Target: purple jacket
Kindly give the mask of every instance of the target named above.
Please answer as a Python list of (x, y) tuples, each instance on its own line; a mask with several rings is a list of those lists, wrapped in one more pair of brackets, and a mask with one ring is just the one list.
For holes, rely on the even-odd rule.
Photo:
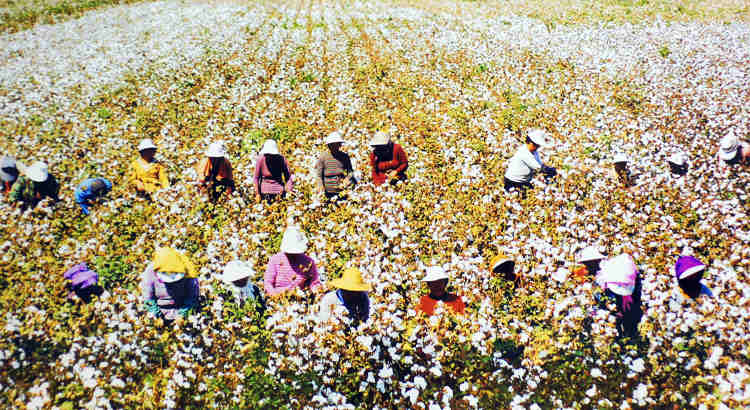
[(199, 283), (197, 278), (185, 278), (173, 283), (166, 283), (159, 279), (153, 268), (153, 264), (149, 264), (143, 273), (140, 286), (143, 298), (145, 303), (155, 302), (159, 309), (166, 319), (171, 320), (176, 319), (181, 310), (183, 311), (197, 306), (199, 294)]
[(96, 285), (98, 281), (98, 275), (96, 272), (89, 269), (86, 263), (81, 263), (74, 266), (64, 273), (64, 278), (70, 281), (71, 287), (73, 289), (84, 289), (90, 286)]

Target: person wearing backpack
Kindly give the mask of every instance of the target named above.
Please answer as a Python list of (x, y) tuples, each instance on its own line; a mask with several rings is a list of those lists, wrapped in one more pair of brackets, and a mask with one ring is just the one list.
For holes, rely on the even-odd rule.
[(256, 161), (254, 180), (257, 201), (264, 200), (269, 203), (279, 198), (283, 198), (287, 192), (292, 192), (293, 189), (294, 177), (290, 170), (288, 162), (280, 153), (276, 141), (270, 139), (265, 141), (263, 146)]

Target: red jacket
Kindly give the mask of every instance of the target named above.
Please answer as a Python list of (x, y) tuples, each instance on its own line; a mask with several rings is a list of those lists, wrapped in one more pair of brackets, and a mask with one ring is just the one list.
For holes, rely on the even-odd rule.
[(374, 185), (382, 185), (386, 180), (386, 173), (395, 170), (400, 180), (405, 180), (406, 176), (405, 172), (408, 167), (408, 162), (406, 154), (400, 145), (394, 142), (393, 147), (393, 157), (391, 161), (384, 161), (376, 163), (376, 157), (373, 151), (370, 155), (370, 161), (372, 169), (372, 177)]

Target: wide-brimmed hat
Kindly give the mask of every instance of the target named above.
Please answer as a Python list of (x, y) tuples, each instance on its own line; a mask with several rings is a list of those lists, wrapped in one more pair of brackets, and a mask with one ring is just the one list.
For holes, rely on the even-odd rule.
[(340, 289), (352, 291), (361, 291), (368, 292), (372, 290), (372, 286), (362, 280), (362, 273), (359, 269), (353, 268), (349, 268), (344, 271), (341, 277), (330, 281), (331, 286)]
[(139, 152), (142, 151), (150, 149), (157, 149), (157, 147), (154, 143), (150, 138), (146, 138), (146, 139), (141, 140), (137, 148)]
[(445, 279), (449, 279), (449, 276), (447, 272), (443, 267), (439, 266), (431, 266), (426, 269), (426, 274), (422, 280), (426, 282), (431, 282), (440, 280)]
[(288, 227), (285, 231), (283, 235), (280, 248), (281, 252), (291, 254), (302, 254), (308, 249), (308, 242), (304, 233), (298, 227)]
[(739, 143), (738, 139), (732, 131), (722, 138), (720, 144), (719, 157), (723, 160), (727, 161), (731, 160), (736, 157), (739, 147)]
[(226, 283), (231, 283), (254, 275), (255, 271), (250, 264), (244, 261), (238, 260), (233, 260), (226, 265), (223, 270), (223, 274), (219, 278)]
[(601, 260), (607, 258), (602, 254), (601, 254), (597, 247), (593, 246), (588, 246), (582, 250), (579, 255), (578, 262), (584, 262), (597, 260)]
[(635, 284), (638, 272), (635, 263), (630, 255), (626, 254), (622, 254), (602, 262), (601, 269), (595, 281), (605, 289), (609, 289), (615, 294), (623, 296), (632, 295), (635, 288)]
[(217, 141), (210, 144), (207, 149), (205, 153), (206, 157), (217, 158), (221, 158), (225, 157), (226, 153), (222, 142)]
[(540, 129), (532, 129), (527, 132), (527, 137), (535, 144), (541, 147), (550, 147), (552, 144), (550, 139), (545, 131)]
[(14, 180), (16, 176), (7, 173), (2, 169), (9, 168), (16, 168), (16, 162), (14, 158), (9, 156), (3, 156), (0, 160), (0, 180), (6, 182), (10, 182)]
[(30, 167), (26, 168), (25, 173), (28, 178), (35, 182), (43, 182), (47, 180), (49, 176), (48, 166), (45, 162), (38, 161), (33, 163)]
[(706, 265), (696, 258), (692, 256), (680, 256), (675, 264), (673, 268), (673, 272), (675, 275), (676, 279), (680, 280), (694, 275), (706, 269)]
[(511, 269), (513, 269), (515, 265), (515, 261), (504, 254), (500, 253), (491, 260), (490, 265), (490, 271), (494, 272), (498, 268), (503, 265), (507, 264), (511, 264)]
[(325, 144), (343, 143), (345, 142), (340, 132), (336, 131), (334, 131), (327, 136), (325, 140)]
[(680, 166), (680, 167), (685, 165), (687, 161), (687, 156), (682, 152), (678, 152), (668, 157), (667, 161), (675, 165)]
[(390, 138), (389, 134), (383, 131), (377, 131), (371, 140), (369, 144), (371, 146), (387, 145), (390, 141)]
[(629, 160), (628, 156), (624, 153), (616, 153), (613, 157), (613, 163), (617, 164), (618, 163), (625, 163), (629, 162)]
[(264, 142), (264, 143), (260, 152), (261, 155), (268, 154), (274, 155), (278, 155), (280, 154), (277, 143), (274, 139), (269, 139)]

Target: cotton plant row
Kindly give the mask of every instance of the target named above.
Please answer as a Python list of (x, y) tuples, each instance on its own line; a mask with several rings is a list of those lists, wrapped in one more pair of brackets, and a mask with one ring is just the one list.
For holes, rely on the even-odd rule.
[[(185, 65), (169, 57), (115, 95), (100, 94), (92, 108), (111, 110), (111, 119), (74, 109), (73, 141), (92, 148), (105, 139), (105, 148), (89, 150), (97, 171), (122, 175), (139, 132), (153, 132), (175, 183), (151, 204), (136, 200), (123, 186), (91, 216), (92, 225), (79, 220), (71, 204), (45, 205), (25, 214), (0, 205), (0, 211), (14, 222), (12, 234), (4, 234), (3, 271), (14, 272), (14, 287), (4, 291), (3, 344), (3, 400), (32, 407), (73, 403), (95, 407), (119, 406), (148, 399), (155, 406), (219, 405), (273, 406), (274, 396), (254, 397), (252, 378), (262, 375), (295, 388), (286, 404), (297, 407), (414, 406), (425, 408), (571, 406), (577, 403), (620, 408), (666, 404), (743, 406), (748, 402), (747, 367), (748, 248), (741, 237), (747, 198), (725, 194), (739, 191), (748, 174), (739, 172), (717, 184), (714, 159), (704, 147), (716, 147), (716, 135), (686, 133), (693, 145), (681, 144), (693, 160), (687, 191), (664, 180), (663, 154), (648, 148), (672, 137), (646, 129), (663, 118), (657, 101), (675, 101), (674, 90), (635, 70), (630, 91), (649, 86), (644, 107), (636, 113), (612, 103), (614, 78), (597, 75), (608, 62), (587, 57), (561, 69), (557, 63), (570, 58), (549, 43), (554, 35), (595, 38), (588, 27), (532, 32), (535, 22), (508, 17), (521, 42), (533, 36), (548, 38), (522, 47), (509, 45), (502, 29), (420, 10), (367, 3), (325, 6), (294, 4), (262, 13), (253, 7), (231, 30), (232, 41), (212, 40), (228, 33), (203, 34), (216, 52)], [(260, 276), (285, 224), (298, 223), (311, 235), (311, 253), (326, 280), (336, 277), (345, 266), (358, 266), (372, 284), (373, 318), (356, 330), (346, 331), (347, 320), (319, 324), (314, 307), (304, 294), (271, 304), (265, 324), (255, 321), (252, 311), (238, 311), (213, 277), (230, 258), (248, 259)], [(298, 128), (281, 143), (299, 181), (295, 199), (270, 207), (253, 203), (250, 195), (236, 196), (213, 208), (197, 198), (190, 167), (212, 138), (227, 141), (238, 178), (247, 187), (254, 167), (254, 142), (245, 147), (251, 130), (267, 130), (281, 123)], [(369, 179), (367, 142), (376, 127), (389, 127), (409, 152), (411, 185), (394, 189), (360, 186), (346, 206), (332, 208), (313, 201), (310, 169), (325, 132), (344, 128), (360, 176)], [(641, 327), (647, 345), (628, 350), (617, 345), (612, 315), (593, 302), (594, 285), (554, 281), (551, 274), (575, 261), (575, 253), (588, 243), (598, 243), (613, 253), (630, 251), (643, 267), (645, 316)], [(172, 332), (146, 320), (135, 286), (154, 246), (171, 245), (187, 249), (200, 267), (204, 309)], [(561, 178), (524, 202), (503, 193), (501, 175), (518, 137), (496, 113), (508, 108), (523, 126), (541, 126), (551, 130), (560, 143), (543, 154), (561, 168)], [(63, 305), (57, 272), (93, 256), (124, 258), (131, 272), (96, 305), (72, 308)], [(467, 317), (418, 319), (415, 310), (425, 266), (444, 264), (470, 307)], [(667, 302), (675, 284), (668, 271), (676, 253), (690, 249), (713, 262), (706, 280), (719, 297), (697, 308)], [(18, 140), (22, 159), (34, 148), (58, 168), (69, 187), (88, 171), (73, 159), (81, 148), (36, 137), (66, 121), (53, 118)], [(607, 174), (612, 149), (626, 149), (646, 177), (645, 184), (625, 193)], [(499, 248), (515, 258), (526, 283), (513, 293), (487, 271), (487, 262)], [(665, 70), (662, 55), (620, 53), (621, 66)], [(727, 69), (721, 80), (695, 89), (698, 96), (714, 95), (728, 84), (742, 84), (742, 74)], [(591, 46), (591, 53), (606, 55), (609, 42), (632, 48), (635, 37), (614, 35)], [(134, 102), (155, 114), (159, 128), (144, 128), (131, 108)], [(742, 54), (684, 54), (700, 61), (705, 57), (741, 66)], [(733, 91), (718, 98), (738, 113), (747, 96)], [(689, 114), (677, 130), (698, 128), (701, 116)], [(667, 25), (622, 29), (654, 31), (678, 38)], [(581, 360), (586, 371), (580, 377), (563, 366)], [(682, 106), (695, 112), (705, 109), (699, 98)], [(33, 343), (48, 343), (56, 353), (45, 356)], [(713, 75), (711, 70), (674, 78), (701, 78)], [(709, 29), (705, 43), (721, 41)], [(519, 111), (518, 103), (529, 105), (531, 114)], [(693, 222), (683, 219), (693, 211), (700, 218)], [(165, 14), (177, 4), (160, 3)], [(213, 13), (193, 12), (209, 21)], [(180, 116), (163, 119), (174, 108)], [(609, 134), (616, 147), (600, 138)], [(85, 90), (77, 96), (89, 105)]]

